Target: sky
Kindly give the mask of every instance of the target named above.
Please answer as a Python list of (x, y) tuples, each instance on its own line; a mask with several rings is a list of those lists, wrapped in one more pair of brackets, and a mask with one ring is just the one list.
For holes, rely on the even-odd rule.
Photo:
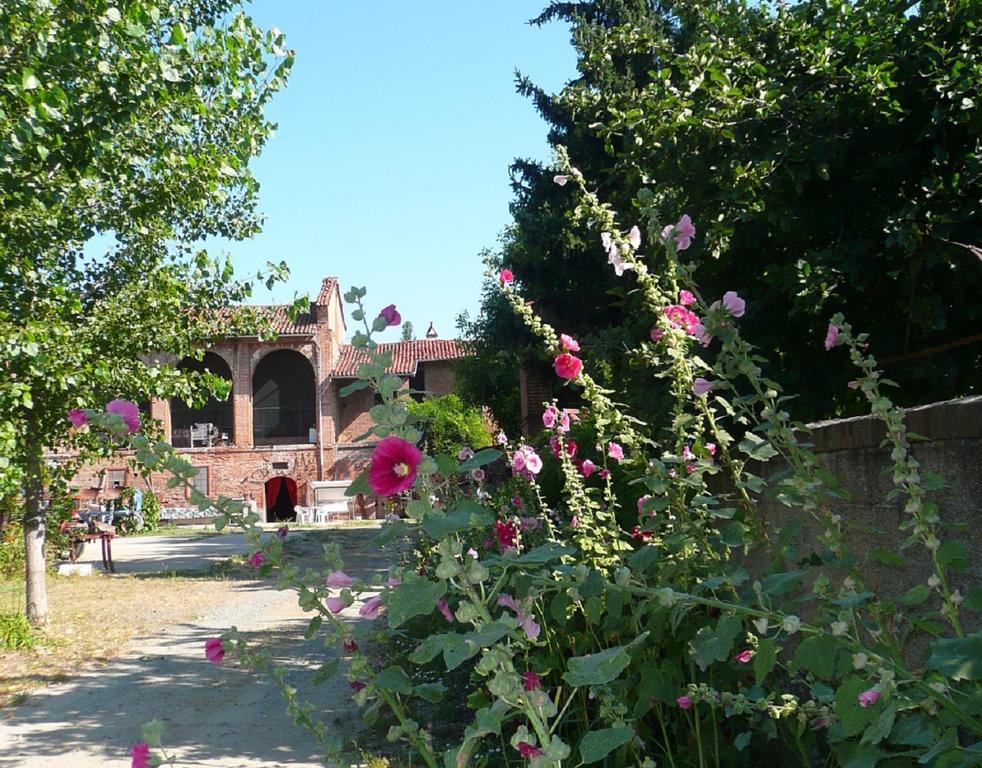
[[(547, 127), (529, 100), (515, 92), (514, 73), (516, 68), (552, 93), (576, 74), (568, 27), (557, 23), (537, 28), (526, 23), (543, 9), (546, 0), (425, 0), (413, 3), (390, 0), (256, 0), (246, 7), (260, 26), (281, 28), (297, 58), (287, 87), (276, 96), (266, 114), (280, 127), (252, 168), (261, 185), (260, 208), (267, 217), (263, 232), (249, 242), (220, 244), (217, 250), (231, 254), (238, 275), (246, 276), (270, 261), (287, 261), (292, 278), (269, 292), (260, 287), (253, 296), (255, 303), (287, 302), (297, 294), (316, 296), (322, 277), (337, 276), (344, 291), (352, 285), (367, 286), (370, 309), (394, 303), (421, 339), (432, 321), (441, 338), (456, 337), (456, 316), (463, 310), (478, 311), (483, 268), (480, 250), (493, 247), (509, 220), (509, 165), (516, 156), (548, 161)], [(390, 329), (381, 340), (398, 338), (398, 329)]]

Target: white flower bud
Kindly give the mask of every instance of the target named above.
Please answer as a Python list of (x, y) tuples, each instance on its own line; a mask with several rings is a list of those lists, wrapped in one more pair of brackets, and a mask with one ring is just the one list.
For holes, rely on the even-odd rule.
[(799, 630), (801, 623), (799, 618), (795, 615), (788, 615), (781, 621), (781, 629), (789, 634), (794, 634)]
[(933, 574), (928, 578), (927, 583), (930, 588), (934, 589), (938, 588), (941, 584), (941, 579), (935, 574)]
[(836, 621), (831, 623), (831, 631), (834, 636), (842, 636), (847, 632), (848, 628), (848, 623), (843, 621)]
[(869, 658), (867, 654), (862, 652), (860, 652), (853, 655), (852, 660), (854, 669), (859, 670), (864, 669), (867, 665)]

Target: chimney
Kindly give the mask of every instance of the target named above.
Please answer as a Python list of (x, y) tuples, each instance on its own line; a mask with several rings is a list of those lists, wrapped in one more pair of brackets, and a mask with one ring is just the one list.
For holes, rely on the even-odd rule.
[(438, 337), (437, 332), (432, 321), (431, 321), (425, 335), (429, 339), (434, 339)]

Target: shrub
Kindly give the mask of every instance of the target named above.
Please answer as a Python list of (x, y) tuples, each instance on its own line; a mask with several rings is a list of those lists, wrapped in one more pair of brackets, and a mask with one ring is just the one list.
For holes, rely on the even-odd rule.
[(460, 397), (454, 394), (449, 394), (444, 396), (430, 397), (420, 402), (410, 401), (407, 405), (409, 413), (421, 420), (423, 434), (422, 443), (426, 450), (433, 455), (441, 453), (455, 455), (463, 448), (485, 447), (491, 444), (491, 438), (480, 409), (464, 403)]
[(26, 616), (20, 612), (0, 612), (0, 650), (18, 650), (34, 648), (35, 639)]

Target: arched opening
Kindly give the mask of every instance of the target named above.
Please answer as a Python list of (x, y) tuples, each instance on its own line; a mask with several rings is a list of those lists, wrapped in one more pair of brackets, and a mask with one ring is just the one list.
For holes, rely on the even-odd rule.
[[(231, 392), (226, 399), (209, 398), (201, 407), (194, 407), (177, 397), (170, 399), (171, 418), (171, 444), (178, 448), (209, 447), (234, 443), (234, 424)], [(177, 367), (182, 370), (202, 373), (207, 372), (220, 377), (231, 383), (232, 373), (227, 363), (217, 354), (207, 351), (201, 361), (191, 358), (184, 359)]]
[(266, 481), (264, 485), (267, 522), (295, 520), (295, 508), (298, 499), (297, 484), (292, 478), (283, 476), (275, 476)]
[(253, 376), (253, 429), (254, 446), (264, 445), (309, 442), (315, 423), (315, 388), (313, 368), (307, 358), (294, 350), (279, 350), (266, 355), (258, 364)]

